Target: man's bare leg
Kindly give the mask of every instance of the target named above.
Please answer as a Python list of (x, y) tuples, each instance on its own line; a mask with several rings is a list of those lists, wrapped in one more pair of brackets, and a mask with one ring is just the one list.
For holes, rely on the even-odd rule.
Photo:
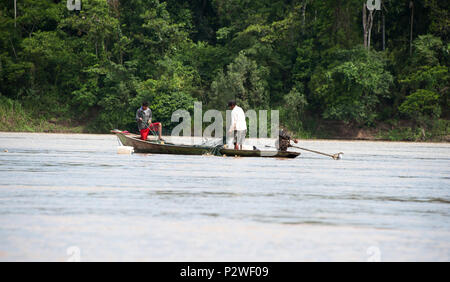
[(159, 127), (159, 139), (162, 139), (162, 125), (160, 122)]

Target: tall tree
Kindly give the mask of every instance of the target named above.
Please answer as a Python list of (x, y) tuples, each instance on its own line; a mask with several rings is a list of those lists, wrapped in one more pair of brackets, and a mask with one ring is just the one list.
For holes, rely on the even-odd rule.
[[(371, 43), (371, 37), (373, 24), (374, 20), (374, 16), (376, 12), (376, 10), (372, 8), (368, 9), (367, 3), (364, 3), (363, 6), (362, 20), (363, 20), (364, 41), (364, 45), (366, 49), (370, 51)], [(366, 12), (369, 11), (369, 13)]]
[(410, 26), (410, 55), (412, 55), (413, 41), (413, 32), (414, 14), (414, 2), (410, 0), (409, 5), (411, 13)]
[(14, 26), (17, 27), (17, 0), (14, 0)]

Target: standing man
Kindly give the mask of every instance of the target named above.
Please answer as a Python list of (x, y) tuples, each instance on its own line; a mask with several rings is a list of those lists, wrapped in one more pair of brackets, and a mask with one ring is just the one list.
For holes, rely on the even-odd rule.
[(162, 124), (158, 122), (152, 123), (152, 112), (148, 106), (148, 102), (143, 102), (141, 107), (137, 110), (136, 115), (136, 120), (138, 124), (138, 127), (140, 131), (142, 141), (143, 140), (147, 140), (148, 135), (150, 131), (150, 130), (159, 132), (159, 140), (164, 141), (161, 137), (162, 133)]
[(244, 142), (246, 136), (247, 128), (246, 120), (244, 111), (241, 107), (237, 106), (235, 101), (229, 101), (228, 106), (232, 111), (231, 116), (231, 124), (230, 128), (228, 132), (230, 135), (234, 132), (236, 132), (236, 135), (234, 139), (235, 143), (235, 150), (242, 150), (242, 146)]

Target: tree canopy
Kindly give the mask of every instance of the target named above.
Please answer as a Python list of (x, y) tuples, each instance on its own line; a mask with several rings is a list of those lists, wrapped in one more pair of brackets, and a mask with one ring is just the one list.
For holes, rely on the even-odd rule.
[(368, 11), (365, 0), (265, 0), (82, 0), (82, 11), (68, 11), (66, 1), (48, 0), (17, 0), (17, 12), (14, 11), (14, 0), (0, 2), (0, 95), (21, 104), (36, 117), (66, 119), (87, 125), (91, 132), (105, 132), (113, 128), (135, 129), (134, 112), (143, 100), (149, 100), (156, 119), (171, 127), (170, 116), (177, 108), (192, 111), (194, 101), (201, 101), (206, 108), (225, 110), (228, 99), (235, 99), (246, 109), (280, 109), (282, 125), (296, 132), (306, 130), (311, 123), (327, 120), (370, 126), (380, 121), (406, 119), (425, 127), (425, 120), (448, 119), (450, 43), (450, 2), (434, 0), (381, 0), (381, 10)]

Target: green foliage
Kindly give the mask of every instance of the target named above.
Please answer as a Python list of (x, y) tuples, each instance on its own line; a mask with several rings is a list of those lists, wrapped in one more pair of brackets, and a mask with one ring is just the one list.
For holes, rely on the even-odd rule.
[(112, 49), (112, 42), (120, 38), (119, 20), (115, 18), (111, 10), (107, 1), (99, 0), (91, 0), (83, 3), (83, 8), (79, 14), (72, 13), (71, 15), (63, 19), (59, 24), (59, 28), (68, 32), (75, 33), (79, 36), (82, 36), (84, 40), (88, 40), (91, 44), (91, 51), (95, 51), (96, 56), (109, 56), (109, 50)]
[(0, 94), (0, 131), (15, 131), (19, 129), (23, 131), (32, 131), (31, 124), (32, 119), (29, 113), (25, 112), (21, 104), (14, 100), (5, 97)]
[(302, 121), (304, 120), (305, 110), (308, 104), (306, 97), (303, 93), (303, 87), (299, 86), (294, 86), (292, 90), (284, 97), (284, 102), (285, 106), (281, 110), (281, 116), (284, 122), (289, 128), (295, 132), (302, 131), (303, 127)]
[(393, 81), (393, 77), (386, 69), (386, 64), (382, 54), (374, 52), (369, 52), (361, 47), (350, 50), (339, 51), (333, 54), (334, 60), (326, 71), (318, 67), (311, 80), (310, 87), (316, 94), (323, 108), (323, 117), (333, 119), (341, 120), (347, 122), (355, 121), (359, 123), (372, 123), (376, 117), (375, 109), (379, 102), (381, 97), (387, 96), (389, 92), (389, 88)]
[(399, 108), (400, 112), (407, 115), (411, 118), (415, 120), (425, 117), (434, 118), (439, 118), (441, 113), (441, 109), (439, 103), (440, 98), (438, 94), (432, 91), (421, 89), (408, 96)]
[(450, 120), (438, 119), (430, 121), (429, 127), (426, 131), (424, 127), (418, 127), (398, 126), (395, 128), (387, 131), (381, 132), (378, 137), (383, 140), (398, 141), (424, 141), (428, 140), (437, 141), (448, 141), (448, 137), (450, 136)]
[(443, 50), (443, 43), (441, 39), (432, 35), (428, 34), (426, 35), (422, 35), (417, 38), (414, 42), (414, 50), (415, 54), (412, 58), (413, 65), (418, 66), (423, 65), (434, 66), (439, 64), (439, 58)]
[(158, 121), (163, 123), (165, 128), (172, 128), (171, 119), (172, 113), (179, 109), (186, 110), (192, 113), (193, 112), (194, 100), (190, 94), (184, 91), (182, 85), (178, 84), (180, 82), (179, 78), (176, 76), (163, 80), (156, 80), (150, 79), (139, 84), (137, 90), (138, 94), (132, 101), (132, 108), (130, 109), (134, 114), (136, 110), (141, 104), (144, 101), (151, 101), (150, 107), (153, 114), (153, 121)]
[(399, 81), (402, 86), (402, 90), (406, 97), (399, 107), (400, 112), (423, 126), (431, 120), (439, 118), (442, 112), (442, 106), (446, 109), (450, 82), (450, 75), (448, 71), (448, 66), (440, 64), (445, 64), (445, 60), (444, 56), (445, 50), (441, 39), (431, 35), (424, 36), (419, 36), (414, 42), (415, 51), (414, 55), (411, 59), (410, 67), (406, 69), (405, 74), (403, 74), (404, 78)]
[(102, 131), (106, 131), (112, 128), (119, 128), (124, 126), (134, 119), (134, 114), (129, 111), (130, 103), (131, 98), (135, 95), (137, 84), (138, 82), (134, 75), (136, 64), (134, 61), (129, 61), (122, 65), (111, 62), (103, 67), (90, 69), (92, 71), (99, 77), (100, 83), (103, 87), (99, 88), (94, 88), (93, 90), (97, 99), (99, 99), (97, 103), (100, 112), (95, 122), (98, 129)]
[(428, 9), (430, 14), (429, 17), (431, 22), (429, 25), (429, 32), (438, 35), (444, 39), (448, 40), (450, 35), (450, 12), (449, 5), (448, 1), (432, 0), (424, 0), (424, 6)]
[(268, 98), (267, 83), (264, 78), (266, 78), (268, 74), (267, 69), (258, 66), (255, 61), (248, 59), (242, 51), (231, 64), (227, 68), (227, 74), (220, 71), (211, 86), (212, 90), (212, 102), (218, 109), (226, 107), (227, 101), (234, 99), (246, 109), (263, 107), (268, 105)]
[(25, 109), (19, 101), (10, 99), (0, 94), (0, 131), (25, 132), (43, 132), (66, 133), (68, 132), (73, 133), (80, 133), (84, 132), (83, 126), (74, 126), (70, 120), (54, 120), (56, 119), (48, 120), (43, 117), (38, 118), (34, 117), (28, 109)]
[(380, 138), (384, 140), (395, 141), (418, 141), (422, 140), (423, 132), (418, 128), (404, 127), (400, 127), (402, 128), (398, 128), (388, 131), (387, 133), (381, 134)]
[(426, 89), (439, 91), (444, 88), (448, 86), (449, 75), (447, 67), (438, 65), (436, 66), (430, 66), (427, 65), (419, 67), (417, 71), (410, 74), (404, 79), (399, 82), (403, 84), (412, 90), (422, 89)]
[[(370, 53), (359, 45), (363, 45), (361, 0), (338, 1), (230, 0), (196, 1), (174, 0), (95, 0), (83, 1), (82, 11), (67, 11), (66, 1), (36, 0), (18, 0), (18, 13), (15, 21), (13, 0), (0, 2), (0, 91), (5, 98), (1, 103), (17, 103), (12, 107), (19, 112), (19, 105), (30, 119), (39, 121), (26, 128), (19, 119), (10, 119), (10, 129), (35, 130), (63, 130), (45, 121), (68, 121), (85, 125), (90, 132), (106, 132), (112, 128), (135, 129), (134, 115), (142, 100), (149, 100), (156, 121), (162, 121), (169, 129), (171, 113), (177, 109), (192, 110), (194, 100), (202, 101), (207, 107), (225, 110), (227, 100), (236, 99), (246, 109), (280, 109), (282, 125), (302, 136), (321, 136), (320, 125), (330, 121), (360, 125), (374, 125), (385, 120), (407, 119), (417, 126), (394, 137), (410, 139), (428, 138), (444, 131), (438, 121), (448, 119), (450, 79), (449, 8), (448, 1), (426, 0), (414, 1), (413, 52), (409, 53), (410, 17), (409, 1), (393, 0), (383, 2), (385, 9), (374, 13)], [(383, 50), (383, 16), (386, 23), (386, 42)]]

